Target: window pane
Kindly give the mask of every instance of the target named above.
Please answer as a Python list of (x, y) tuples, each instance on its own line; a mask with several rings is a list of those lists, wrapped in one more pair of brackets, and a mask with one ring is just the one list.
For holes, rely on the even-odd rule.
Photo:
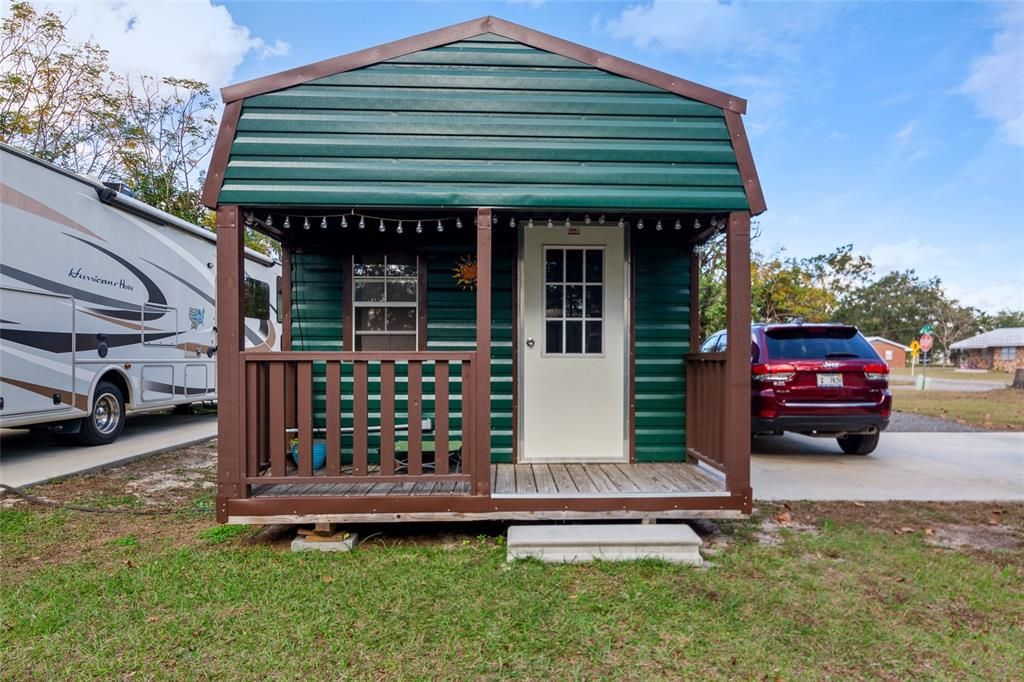
[(583, 285), (567, 285), (565, 288), (566, 292), (565, 301), (566, 311), (566, 317), (583, 317)]
[(384, 282), (381, 280), (354, 280), (354, 294), (356, 302), (384, 302)]
[(546, 287), (546, 317), (562, 317), (563, 313), (563, 306), (562, 298), (563, 286), (556, 284), (548, 284)]
[(588, 321), (585, 323), (586, 329), (586, 353), (602, 353), (602, 321)]
[(384, 331), (384, 308), (376, 307), (355, 307), (355, 331)]
[(353, 277), (380, 276), (384, 276), (384, 256), (375, 254), (362, 254), (354, 256), (353, 262)]
[(603, 303), (603, 287), (599, 285), (590, 285), (586, 287), (586, 316), (589, 318), (598, 318), (602, 317)]
[(389, 279), (387, 281), (387, 298), (388, 302), (416, 302), (417, 298), (417, 279)]
[(545, 353), (562, 353), (562, 327), (563, 323), (559, 321), (548, 321), (546, 324)]
[(579, 249), (566, 249), (565, 262), (565, 281), (570, 282), (583, 282), (583, 250)]
[(386, 328), (388, 332), (407, 331), (416, 331), (416, 309), (413, 307), (388, 307), (386, 316), (387, 322)]
[(578, 321), (566, 321), (566, 330), (565, 353), (582, 353), (583, 347), (582, 330), (582, 322)]
[(387, 256), (387, 275), (390, 277), (411, 276), (416, 274), (417, 270), (416, 265), (416, 256), (413, 254), (392, 254)]
[(590, 249), (586, 251), (586, 281), (599, 283), (603, 282), (603, 250), (597, 249)]
[(559, 282), (564, 281), (563, 276), (563, 251), (559, 249), (548, 249), (546, 252), (546, 261), (545, 265), (546, 277), (545, 281), (550, 282)]

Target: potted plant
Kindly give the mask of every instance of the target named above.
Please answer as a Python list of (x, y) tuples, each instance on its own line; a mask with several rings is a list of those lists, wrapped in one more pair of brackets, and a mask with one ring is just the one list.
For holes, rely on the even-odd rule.
[[(318, 469), (324, 466), (326, 461), (326, 442), (322, 440), (314, 440), (312, 447), (312, 451), (313, 469)], [(290, 453), (293, 460), (297, 465), (299, 462), (299, 438), (291, 438), (289, 441)]]

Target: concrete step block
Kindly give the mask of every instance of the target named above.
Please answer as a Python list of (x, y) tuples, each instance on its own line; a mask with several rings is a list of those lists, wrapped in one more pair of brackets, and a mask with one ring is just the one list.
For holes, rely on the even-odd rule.
[(546, 525), (510, 526), (507, 538), (507, 557), (509, 561), (526, 558), (533, 558), (550, 563), (578, 563), (596, 560), (625, 561), (651, 558), (675, 563), (699, 566), (703, 563), (699, 550), (702, 540), (688, 525), (678, 524), (666, 525), (600, 524), (596, 525)]
[(333, 552), (350, 552), (354, 547), (358, 538), (357, 534), (339, 534), (336, 536), (323, 538), (308, 536), (301, 536), (297, 537), (292, 541), (291, 548), (292, 552), (310, 551)]

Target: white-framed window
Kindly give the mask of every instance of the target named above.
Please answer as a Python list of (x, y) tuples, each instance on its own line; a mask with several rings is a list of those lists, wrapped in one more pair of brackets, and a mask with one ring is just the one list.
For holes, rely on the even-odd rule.
[(355, 351), (417, 351), (419, 311), (418, 257), (404, 252), (383, 254), (361, 254), (353, 256), (352, 267), (353, 342)]
[(544, 351), (545, 355), (603, 355), (604, 319), (604, 248), (599, 246), (575, 247), (548, 246), (544, 248), (545, 266), (545, 302)]
[(1015, 359), (1016, 353), (1016, 347), (1002, 347), (1000, 350), (1000, 359), (1006, 361), (1011, 361)]

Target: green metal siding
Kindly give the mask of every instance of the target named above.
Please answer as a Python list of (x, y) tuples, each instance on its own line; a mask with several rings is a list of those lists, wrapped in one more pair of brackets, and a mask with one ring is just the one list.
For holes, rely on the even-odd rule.
[[(298, 351), (341, 351), (344, 293), (342, 285), (342, 256), (336, 255), (295, 253), (292, 262), (292, 349)], [(473, 252), (472, 244), (448, 243), (424, 246), (421, 252), (427, 266), (427, 351), (470, 351), (476, 348), (476, 293), (458, 288), (452, 276), (452, 269), (459, 258)], [(492, 462), (512, 462), (512, 294), (515, 263), (513, 243), (499, 238), (493, 248), (491, 441)], [(450, 378), (450, 390), (454, 396), (449, 405), (451, 439), (461, 439), (461, 369), (453, 363)], [(322, 362), (314, 365), (314, 410), (316, 427), (324, 427), (326, 407), (326, 371)], [(342, 364), (342, 426), (352, 426), (352, 365)], [(371, 363), (369, 367), (369, 424), (379, 426), (379, 365)], [(399, 423), (406, 419), (407, 400), (406, 385), (407, 365), (399, 362), (396, 366), (396, 407)], [(430, 418), (434, 409), (434, 367), (425, 363), (423, 370), (423, 415)], [(352, 442), (350, 436), (342, 438), (343, 453), (350, 457)], [(374, 452), (379, 446), (379, 439), (371, 434), (369, 446)]]
[(244, 100), (219, 202), (233, 204), (436, 206), (658, 210), (740, 210), (748, 207), (722, 110), (507, 39), (486, 35)]
[(686, 354), (690, 349), (690, 258), (688, 253), (668, 244), (660, 244), (654, 233), (634, 232), (634, 305), (636, 342), (635, 349), (635, 420), (637, 461), (680, 461), (685, 459)]

